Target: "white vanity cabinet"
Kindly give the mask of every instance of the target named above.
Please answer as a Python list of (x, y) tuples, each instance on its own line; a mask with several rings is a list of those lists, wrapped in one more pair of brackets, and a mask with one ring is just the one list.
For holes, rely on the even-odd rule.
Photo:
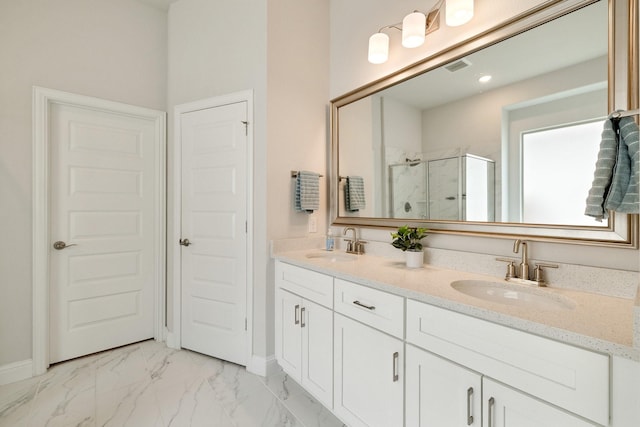
[(580, 427), (585, 426), (636, 427), (638, 416), (637, 382), (640, 377), (640, 364), (582, 348), (387, 292), (278, 261), (276, 265), (275, 338), (277, 360), (284, 370), (350, 427), (406, 427), (439, 426), (506, 427)]
[[(332, 409), (333, 395), (333, 313), (331, 308), (333, 293), (333, 278), (283, 263), (276, 263), (276, 273), (275, 328), (276, 360), (286, 373), (299, 383), (328, 408)], [(325, 303), (329, 302), (329, 308), (313, 300)]]
[(335, 279), (334, 314), (334, 413), (351, 427), (403, 426), (404, 381), (404, 298), (347, 281)]
[(335, 324), (334, 395), (334, 413), (350, 427), (375, 427), (403, 426), (403, 398), (404, 394), (403, 341), (351, 319), (336, 313), (334, 320)]
[(408, 344), (406, 352), (406, 426), (418, 427), (437, 426), (516, 427), (593, 427), (593, 424), (516, 390), (501, 384), (476, 372)]
[[(419, 302), (408, 300), (407, 305), (407, 342), (427, 350), (482, 375), (483, 415), (485, 427), (504, 427), (509, 425), (545, 427), (550, 426), (594, 426), (578, 417), (583, 417), (601, 425), (609, 425), (609, 384), (610, 362), (608, 356), (569, 345)], [(419, 410), (413, 405), (408, 412)], [(416, 366), (408, 366), (407, 370), (415, 370)]]

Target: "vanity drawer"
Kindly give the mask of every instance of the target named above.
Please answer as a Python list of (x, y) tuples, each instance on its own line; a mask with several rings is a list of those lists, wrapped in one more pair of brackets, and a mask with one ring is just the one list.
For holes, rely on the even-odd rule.
[(419, 302), (407, 300), (407, 341), (485, 375), (603, 425), (609, 425), (609, 357), (604, 355), (486, 321)]
[(381, 291), (339, 279), (335, 279), (335, 291), (334, 308), (336, 312), (343, 314), (389, 334), (402, 339), (404, 334), (404, 298)]
[(277, 260), (275, 265), (276, 279), (276, 286), (291, 292), (328, 308), (333, 308), (333, 277), (278, 261)]

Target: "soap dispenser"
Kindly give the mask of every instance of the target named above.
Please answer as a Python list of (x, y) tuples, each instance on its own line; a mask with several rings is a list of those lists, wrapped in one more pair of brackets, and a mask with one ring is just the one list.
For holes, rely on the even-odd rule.
[(326, 235), (325, 248), (328, 251), (333, 251), (335, 246), (335, 240), (331, 228), (329, 228)]

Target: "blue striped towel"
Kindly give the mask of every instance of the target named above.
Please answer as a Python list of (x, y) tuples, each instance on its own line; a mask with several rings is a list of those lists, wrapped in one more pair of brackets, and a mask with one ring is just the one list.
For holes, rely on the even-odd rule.
[(623, 213), (639, 213), (639, 205), (638, 190), (640, 178), (640, 168), (639, 135), (638, 126), (631, 117), (624, 117), (619, 119), (618, 126), (618, 152), (616, 164), (613, 173), (611, 188), (606, 198), (604, 208)]
[(596, 220), (601, 221), (608, 218), (608, 212), (604, 206), (611, 184), (614, 168), (616, 161), (618, 142), (613, 120), (609, 119), (605, 121), (601, 137), (601, 142), (595, 169), (593, 182), (586, 201), (585, 215), (594, 217)]
[(320, 175), (316, 173), (305, 171), (299, 171), (297, 174), (295, 189), (295, 198), (294, 205), (296, 211), (311, 213), (315, 210), (319, 210), (319, 179)]
[(345, 197), (345, 210), (351, 212), (356, 212), (366, 207), (364, 187), (364, 182), (362, 177), (358, 176), (348, 176), (346, 179), (346, 184), (344, 189)]

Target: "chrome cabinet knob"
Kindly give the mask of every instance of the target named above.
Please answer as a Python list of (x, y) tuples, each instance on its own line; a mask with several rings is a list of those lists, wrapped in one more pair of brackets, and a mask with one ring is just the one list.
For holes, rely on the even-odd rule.
[(179, 242), (180, 245), (187, 247), (191, 245), (191, 241), (190, 243), (189, 239), (180, 239)]
[(57, 250), (61, 250), (71, 246), (75, 246), (77, 244), (67, 244), (63, 241), (55, 241), (57, 242), (53, 243), (53, 248)]

